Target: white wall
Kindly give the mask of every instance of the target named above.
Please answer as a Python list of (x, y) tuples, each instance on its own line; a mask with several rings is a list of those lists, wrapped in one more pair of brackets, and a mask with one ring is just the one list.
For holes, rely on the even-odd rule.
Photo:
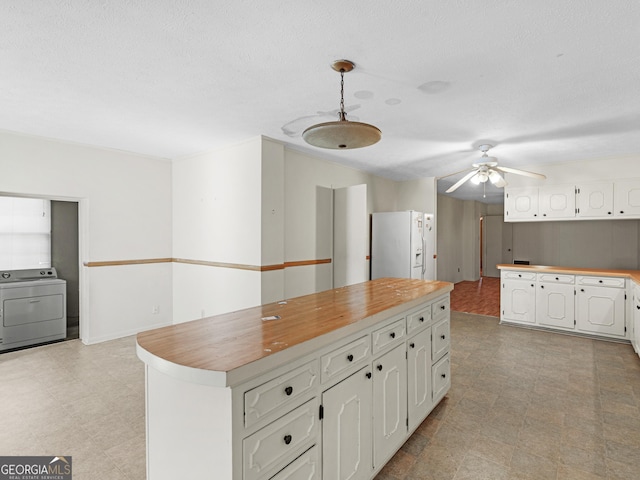
[(206, 265), (206, 262), (228, 263), (258, 267), (262, 265), (262, 138), (256, 137), (235, 146), (173, 161), (173, 257), (198, 262), (202, 264), (173, 263), (173, 282), (174, 322), (178, 323), (261, 304), (261, 275), (259, 271), (243, 270)]
[[(0, 131), (0, 193), (13, 194), (63, 200), (79, 201), (80, 241), (80, 263), (171, 257), (171, 200), (171, 165), (168, 160)], [(80, 297), (81, 301), (81, 337), (86, 344), (119, 337), (170, 323), (172, 310), (171, 285), (171, 263), (157, 263), (128, 266), (81, 267)], [(158, 314), (151, 313), (156, 305), (159, 310)]]

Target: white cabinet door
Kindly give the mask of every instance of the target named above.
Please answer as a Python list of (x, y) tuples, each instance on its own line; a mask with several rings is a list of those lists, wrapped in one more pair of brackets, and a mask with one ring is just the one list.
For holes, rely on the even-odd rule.
[(373, 361), (373, 432), (374, 454), (374, 466), (378, 467), (385, 463), (402, 443), (406, 440), (407, 428), (407, 380), (406, 343), (402, 344)]
[(321, 394), (324, 416), (322, 422), (322, 474), (324, 480), (354, 480), (369, 479), (373, 470), (372, 455), (372, 376), (370, 367), (365, 367)]
[(634, 287), (634, 294), (633, 317), (633, 342), (636, 353), (640, 354), (640, 286), (636, 285)]
[(531, 280), (518, 280), (504, 279), (502, 282), (501, 294), (502, 318), (504, 320), (531, 324), (535, 324), (535, 282)]
[(408, 403), (408, 416), (409, 430), (415, 429), (423, 420), (431, 409), (432, 405), (431, 366), (432, 362), (431, 358), (431, 329), (429, 328), (407, 340), (407, 353)]
[(574, 291), (574, 285), (547, 283), (540, 283), (536, 295), (536, 313), (537, 323), (544, 326), (556, 327), (560, 327), (564, 329), (574, 329), (575, 316), (574, 315), (575, 308)]
[(517, 188), (505, 189), (504, 215), (506, 222), (514, 220), (528, 220), (537, 219), (538, 215), (538, 188), (534, 187), (524, 187), (522, 188)]
[(547, 187), (540, 187), (538, 191), (539, 212), (538, 216), (540, 220), (548, 219), (567, 218), (571, 218), (575, 217), (575, 187), (572, 185), (556, 185)]
[(640, 179), (633, 179), (631, 180), (619, 180), (614, 182), (614, 215), (618, 217), (636, 217), (640, 216)]
[(602, 182), (600, 183), (589, 183), (576, 186), (576, 217), (612, 217), (614, 212), (613, 191), (613, 182)]
[(592, 286), (576, 286), (576, 315), (577, 329), (584, 332), (621, 337), (625, 337), (625, 290), (621, 288), (612, 288)]

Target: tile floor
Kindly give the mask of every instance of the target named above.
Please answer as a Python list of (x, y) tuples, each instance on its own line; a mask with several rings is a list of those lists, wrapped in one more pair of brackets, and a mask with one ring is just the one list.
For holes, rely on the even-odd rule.
[[(376, 480), (461, 479), (640, 479), (640, 361), (630, 346), (498, 325), (497, 318), (454, 312), (452, 316), (452, 388), (447, 396), (386, 467)], [(0, 455), (73, 455), (74, 480), (143, 480), (145, 476), (145, 455), (143, 365), (136, 357), (134, 336), (87, 347), (76, 340), (0, 355)]]

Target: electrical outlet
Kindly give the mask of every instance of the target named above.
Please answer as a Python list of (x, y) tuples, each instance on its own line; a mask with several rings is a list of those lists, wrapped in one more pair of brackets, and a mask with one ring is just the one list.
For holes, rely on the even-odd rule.
[(160, 306), (158, 305), (154, 305), (152, 309), (152, 314), (159, 314), (160, 312)]

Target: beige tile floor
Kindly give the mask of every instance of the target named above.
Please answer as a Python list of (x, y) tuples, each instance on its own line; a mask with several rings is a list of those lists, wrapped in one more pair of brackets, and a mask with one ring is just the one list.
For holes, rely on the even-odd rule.
[[(498, 319), (454, 312), (452, 316), (452, 387), (449, 394), (385, 468), (376, 480), (423, 479), (537, 479), (639, 479), (640, 475), (640, 361), (630, 346), (498, 325)], [(144, 393), (142, 364), (135, 355), (135, 338), (127, 338), (86, 347), (77, 340), (0, 355), (0, 455), (73, 455), (74, 480), (103, 479), (143, 480), (145, 476)]]

